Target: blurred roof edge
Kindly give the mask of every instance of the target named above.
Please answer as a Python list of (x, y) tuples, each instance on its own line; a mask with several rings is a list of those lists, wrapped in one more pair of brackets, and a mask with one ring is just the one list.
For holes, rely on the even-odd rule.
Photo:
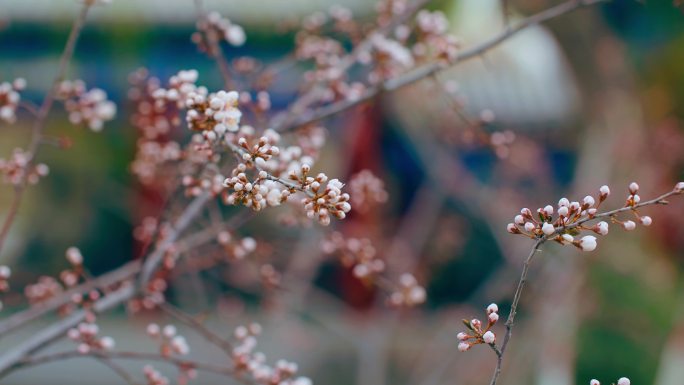
[[(249, 1), (227, 0), (204, 0), (204, 9), (220, 12), (224, 16), (239, 23), (248, 24), (261, 24), (293, 17), (301, 17), (317, 11), (325, 11), (334, 5), (345, 6), (357, 14), (365, 14), (371, 11), (374, 2), (365, 0), (346, 0), (342, 1), (328, 0), (257, 0)], [(107, 23), (127, 23), (143, 21), (153, 23), (173, 24), (180, 23), (193, 23), (196, 19), (194, 0), (111, 0), (111, 4), (99, 5), (91, 11), (90, 19)], [(0, 8), (0, 18), (16, 22), (38, 22), (42, 21), (59, 22), (69, 22), (76, 16), (81, 5), (81, 1), (75, 0), (5, 0)]]

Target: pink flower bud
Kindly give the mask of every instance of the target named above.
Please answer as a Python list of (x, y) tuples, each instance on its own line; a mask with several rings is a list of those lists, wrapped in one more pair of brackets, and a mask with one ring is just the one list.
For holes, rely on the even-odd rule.
[(631, 382), (628, 378), (624, 377), (623, 377), (618, 380), (617, 385), (630, 385), (631, 383)]
[(492, 344), (496, 341), (496, 337), (494, 333), (490, 331), (486, 331), (488, 332), (484, 333), (483, 338), (484, 342), (488, 344)]
[(652, 220), (650, 216), (642, 216), (644, 217), (640, 217), (640, 223), (645, 226), (649, 226), (652, 224)]
[(459, 332), (457, 336), (458, 340), (463, 341), (467, 340), (469, 338), (468, 334), (464, 332)]
[(605, 185), (603, 185), (599, 190), (602, 197), (606, 197), (610, 194), (610, 190), (609, 186)]
[(531, 222), (527, 222), (524, 227), (526, 231), (531, 232), (533, 232), (536, 228), (535, 224)]
[(490, 323), (496, 323), (498, 321), (499, 317), (498, 313), (494, 313), (496, 312), (489, 314), (488, 317)]
[(491, 303), (487, 308), (487, 313), (489, 314), (494, 313), (498, 313), (498, 308), (497, 304), (493, 303)]
[(639, 189), (639, 185), (635, 182), (631, 182), (629, 186), (629, 190), (631, 194), (635, 194), (637, 193)]
[(594, 379), (593, 379), (590, 381), (590, 385), (600, 385), (600, 382), (598, 380)]
[(469, 346), (471, 345), (466, 342), (460, 342), (458, 345), (458, 350), (462, 352), (468, 351), (467, 350), (471, 347)]

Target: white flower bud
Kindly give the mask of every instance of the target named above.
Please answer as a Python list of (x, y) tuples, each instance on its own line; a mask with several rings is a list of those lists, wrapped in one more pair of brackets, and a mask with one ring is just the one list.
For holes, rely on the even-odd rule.
[(463, 341), (467, 340), (469, 336), (464, 332), (460, 332), (459, 334), (458, 332), (457, 338), (458, 340)]
[(69, 263), (76, 266), (82, 265), (83, 261), (83, 257), (79, 249), (75, 247), (69, 247), (66, 251), (66, 257)]
[(629, 186), (629, 190), (631, 194), (636, 194), (639, 189), (639, 185), (635, 182), (631, 182)]
[(583, 205), (585, 206), (592, 207), (595, 203), (595, 201), (593, 197), (591, 196), (586, 196), (583, 200)]
[(581, 238), (579, 242), (579, 247), (584, 251), (591, 251), (595, 250), (597, 246), (596, 237), (589, 235)]
[(526, 231), (531, 232), (535, 230), (536, 228), (535, 224), (531, 222), (527, 222), (524, 227)]
[(601, 235), (607, 235), (609, 231), (609, 226), (607, 222), (603, 221), (601, 221), (595, 225), (594, 230), (597, 233)]
[(679, 193), (684, 192), (684, 182), (678, 182), (675, 186), (674, 191), (679, 192)]
[(494, 333), (490, 331), (487, 331), (482, 337), (485, 343), (489, 344), (493, 344), (496, 340), (496, 337)]
[(542, 232), (547, 235), (550, 235), (554, 233), (555, 231), (555, 227), (550, 223), (547, 222), (543, 224), (542, 228)]
[(489, 314), (494, 313), (498, 313), (498, 308), (497, 304), (493, 303), (491, 303), (487, 308), (487, 313)]
[(628, 378), (624, 377), (623, 377), (618, 380), (617, 385), (630, 385), (631, 383), (631, 382)]
[(574, 242), (574, 237), (569, 234), (563, 234), (562, 237), (562, 239), (566, 242), (570, 243)]
[(650, 226), (652, 223), (652, 218), (649, 216), (644, 216), (640, 218), (640, 223), (645, 226)]
[(567, 217), (569, 211), (567, 206), (561, 206), (558, 210), (558, 212), (559, 216), (563, 217)]
[(636, 227), (636, 223), (630, 220), (628, 220), (622, 224), (623, 228), (628, 231), (634, 230)]
[(460, 342), (458, 345), (458, 350), (462, 352), (463, 352), (467, 351), (470, 347), (470, 344), (466, 342)]
[(604, 185), (599, 189), (601, 196), (605, 197), (609, 195), (610, 193), (610, 188), (606, 185)]
[(566, 207), (570, 205), (570, 203), (568, 199), (566, 198), (561, 198), (558, 203), (558, 206), (561, 207)]
[(594, 379), (593, 379), (591, 380), (590, 381), (590, 385), (600, 385), (600, 382), (598, 380)]

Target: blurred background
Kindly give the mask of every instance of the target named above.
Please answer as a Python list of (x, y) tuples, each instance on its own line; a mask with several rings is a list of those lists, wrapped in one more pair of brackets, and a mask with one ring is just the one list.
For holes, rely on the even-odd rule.
[[(368, 168), (383, 180), (390, 200), (375, 210), (333, 224), (345, 236), (369, 238), (394, 272), (412, 271), (427, 288), (427, 303), (416, 310), (392, 310), (383, 304), (382, 294), (357, 282), (345, 269), (322, 258), (319, 245), (329, 228), (290, 229), (277, 224), (278, 209), (260, 215), (237, 230), (274, 250), (276, 267), (291, 281), (287, 290), (266, 291), (244, 279), (247, 268), (238, 264), (185, 274), (172, 281), (168, 299), (192, 314), (201, 314), (212, 329), (226, 337), (238, 325), (255, 319), (265, 327), (260, 346), (270, 359), (280, 357), (297, 362), (301, 372), (318, 384), (481, 384), (487, 382), (495, 361), (490, 349), (476, 348), (461, 354), (456, 349), (462, 318), (481, 317), (487, 304), (497, 302), (505, 315), (530, 241), (506, 233), (506, 226), (521, 207), (538, 208), (564, 197), (578, 199), (607, 183), (614, 191), (610, 207), (620, 206), (630, 180), (639, 181), (645, 198), (667, 191), (684, 176), (684, 14), (673, 2), (617, 0), (568, 15), (523, 32), (491, 52), (440, 74), (437, 82), (425, 80), (327, 121), (328, 143), (316, 168), (344, 180)], [(138, 134), (129, 121), (134, 106), (127, 100), (129, 74), (141, 67), (163, 80), (182, 69), (197, 68), (201, 83), (218, 90), (222, 83), (216, 66), (190, 40), (197, 18), (191, 0), (115, 0), (110, 6), (93, 8), (80, 40), (68, 74), (105, 90), (118, 107), (117, 119), (98, 134), (70, 125), (62, 109), (54, 109), (46, 133), (72, 139), (70, 149), (45, 146), (39, 160), (50, 165), (50, 175), (29, 190), (0, 262), (12, 267), (14, 294), (5, 295), (1, 316), (23, 308), (19, 289), (45, 275), (56, 275), (65, 268), (64, 249), (78, 245), (90, 272), (97, 276), (140, 256), (142, 247), (131, 234), (145, 216), (158, 215), (166, 205), (161, 193), (141, 184), (129, 173)], [(684, 201), (674, 198), (669, 206), (644, 209), (655, 223), (626, 235), (614, 225), (609, 236), (600, 238), (598, 252), (584, 253), (548, 243), (533, 268), (501, 383), (552, 385), (587, 384), (592, 377), (607, 383), (625, 375), (635, 384), (680, 385), (684, 375)], [(0, 80), (26, 77), (29, 89), (21, 96), (39, 104), (55, 74), (58, 59), (79, 6), (76, 1), (0, 0)], [(247, 55), (269, 64), (285, 58), (294, 46), (294, 22), (336, 4), (351, 8), (356, 17), (369, 19), (375, 10), (371, 1), (265, 0), (248, 2), (207, 0), (204, 5), (246, 28), (247, 44), (225, 50), (229, 61)], [(445, 12), (465, 48), (498, 34), (504, 27), (499, 0), (440, 0), (428, 6)], [(88, 360), (73, 360), (13, 373), (2, 384), (117, 384), (121, 380)], [(159, 313), (128, 315), (122, 308), (99, 318), (103, 333), (115, 337), (121, 350), (151, 350), (143, 331), (148, 321), (171, 322)], [(32, 117), (24, 113), (17, 124), (0, 126), (0, 158), (27, 142)], [(482, 122), (484, 132), (511, 130), (516, 140), (500, 149), (472, 139), (465, 115)], [(286, 108), (297, 94), (298, 76), (282, 76), (270, 94), (274, 112)], [(551, 0), (509, 0), (512, 21), (559, 3)], [(221, 363), (216, 350), (185, 329), (195, 359)], [(9, 349), (36, 329), (29, 328), (0, 341), (0, 350)], [(11, 187), (1, 186), (0, 217), (10, 205)], [(196, 384), (227, 383), (224, 379), (201, 373)], [(230, 207), (223, 210), (228, 218), (248, 209)], [(188, 250), (187, 260), (204, 255), (205, 249)], [(140, 363), (125, 363), (141, 379)], [(60, 352), (71, 345), (67, 342), (50, 349)], [(296, 66), (289, 71), (299, 76), (303, 69)]]

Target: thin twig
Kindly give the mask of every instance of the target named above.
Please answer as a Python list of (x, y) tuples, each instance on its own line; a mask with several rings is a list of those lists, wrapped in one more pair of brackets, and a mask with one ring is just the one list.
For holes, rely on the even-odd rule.
[(102, 357), (98, 357), (97, 360), (103, 364), (108, 367), (116, 374), (120, 377), (127, 383), (130, 385), (138, 385), (132, 376), (122, 367), (114, 362), (109, 358)]
[(64, 78), (69, 64), (73, 56), (77, 42), (91, 6), (92, 2), (86, 1), (83, 6), (79, 15), (75, 20), (60, 59), (58, 71), (49, 91), (46, 96), (40, 108), (37, 112), (37, 116), (33, 124), (30, 142), (27, 149), (29, 160), (23, 167), (21, 172), (22, 177), (19, 183), (14, 189), (14, 197), (12, 201), (6, 217), (0, 230), (0, 252), (1, 252), (10, 229), (15, 219), (22, 201), (23, 194), (27, 186), (26, 172), (32, 164), (38, 152), (41, 142), (42, 134), (45, 128), (47, 117), (51, 109), (55, 99), (58, 85)]
[(233, 352), (233, 348), (231, 343), (220, 336), (213, 332), (205, 326), (194, 317), (184, 312), (180, 309), (167, 302), (160, 304), (159, 306), (161, 310), (185, 324), (191, 327), (208, 341), (214, 344), (223, 350), (227, 355), (231, 356)]

